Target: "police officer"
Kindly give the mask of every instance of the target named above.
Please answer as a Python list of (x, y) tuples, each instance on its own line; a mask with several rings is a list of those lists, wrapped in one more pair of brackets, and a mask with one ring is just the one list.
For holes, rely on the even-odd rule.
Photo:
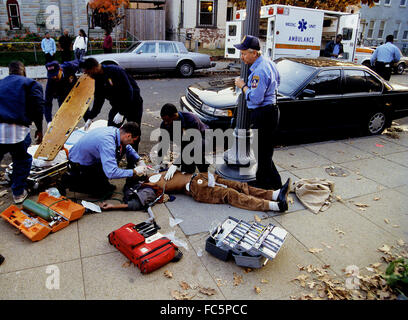
[(386, 43), (376, 48), (370, 59), (371, 65), (375, 67), (375, 71), (382, 77), (386, 80), (390, 80), (392, 68), (392, 63), (399, 61), (401, 57), (401, 53), (399, 49), (393, 43), (394, 38), (393, 35), (388, 35), (386, 38)]
[(259, 38), (248, 35), (243, 38), (241, 43), (234, 46), (241, 51), (241, 59), (245, 64), (249, 65), (249, 74), (247, 83), (239, 77), (235, 79), (235, 84), (238, 88), (242, 89), (242, 93), (245, 97), (250, 114), (251, 129), (258, 129), (258, 153), (256, 179), (254, 186), (265, 189), (279, 190), (282, 186), (281, 178), (272, 160), (274, 145), (273, 137), (279, 121), (279, 110), (276, 102), (277, 90), (280, 83), (280, 79), (279, 74), (274, 63), (261, 55), (260, 49)]
[(45, 91), (45, 101), (46, 101), (44, 113), (45, 118), (48, 125), (52, 120), (52, 103), (54, 98), (56, 98), (60, 107), (61, 105), (68, 95), (76, 83), (77, 79), (76, 73), (79, 69), (79, 61), (74, 60), (65, 62), (60, 65), (57, 61), (53, 61), (46, 64), (48, 78)]
[[(83, 117), (86, 122), (85, 129), (89, 128), (92, 121), (100, 112), (106, 98), (112, 106), (108, 116), (108, 126), (122, 127), (125, 117), (127, 121), (136, 122), (140, 127), (143, 110), (143, 100), (140, 94), (140, 90), (136, 82), (122, 67), (114, 65), (100, 65), (97, 60), (93, 58), (89, 58), (80, 63), (80, 67), (87, 74), (95, 80), (95, 86), (94, 101), (92, 109), (87, 111)], [(133, 146), (137, 152), (138, 147), (138, 143)]]

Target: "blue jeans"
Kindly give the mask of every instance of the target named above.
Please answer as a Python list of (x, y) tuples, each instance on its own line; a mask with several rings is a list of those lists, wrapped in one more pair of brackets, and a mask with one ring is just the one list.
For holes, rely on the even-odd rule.
[(23, 193), (27, 186), (26, 180), (30, 173), (32, 161), (32, 157), (27, 151), (27, 150), (31, 143), (31, 138), (29, 133), (25, 139), (21, 142), (14, 144), (0, 144), (0, 162), (6, 153), (10, 153), (12, 158), (13, 164), (13, 169), (11, 177), (11, 188), (14, 196), (18, 196)]

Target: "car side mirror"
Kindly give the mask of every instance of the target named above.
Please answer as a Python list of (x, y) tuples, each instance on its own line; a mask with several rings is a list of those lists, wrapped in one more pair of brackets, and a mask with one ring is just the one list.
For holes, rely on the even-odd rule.
[(300, 95), (304, 98), (307, 97), (305, 98), (310, 98), (315, 97), (316, 93), (315, 90), (309, 89), (304, 89), (302, 95)]

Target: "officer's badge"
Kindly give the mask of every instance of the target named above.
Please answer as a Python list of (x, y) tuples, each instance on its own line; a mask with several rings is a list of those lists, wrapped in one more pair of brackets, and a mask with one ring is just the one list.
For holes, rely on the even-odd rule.
[(108, 78), (108, 82), (110, 86), (113, 86), (113, 82), (112, 82), (111, 78)]
[(242, 44), (243, 44), (246, 38), (246, 35), (245, 35), (242, 40), (241, 43)]
[(258, 84), (259, 84), (259, 80), (260, 80), (259, 76), (254, 75), (252, 78), (251, 83), (251, 88), (257, 88)]

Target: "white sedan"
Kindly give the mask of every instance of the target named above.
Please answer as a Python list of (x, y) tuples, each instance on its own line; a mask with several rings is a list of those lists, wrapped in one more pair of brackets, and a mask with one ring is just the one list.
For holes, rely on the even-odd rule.
[(100, 64), (114, 64), (119, 65), (131, 73), (150, 73), (178, 71), (181, 76), (188, 77), (192, 75), (194, 70), (214, 67), (216, 62), (211, 62), (210, 55), (198, 53), (188, 51), (182, 42), (159, 40), (147, 40), (137, 42), (130, 47), (124, 52), (120, 53), (116, 53), (92, 55), (85, 57), (87, 58), (91, 57), (96, 59)]

